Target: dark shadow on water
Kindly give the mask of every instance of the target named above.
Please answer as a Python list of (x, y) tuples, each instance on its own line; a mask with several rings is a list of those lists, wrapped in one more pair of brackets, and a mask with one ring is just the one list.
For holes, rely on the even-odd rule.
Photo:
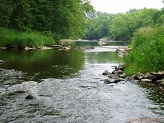
[(25, 73), (32, 78), (38, 79), (53, 78), (63, 78), (67, 76), (71, 77), (72, 76), (76, 76), (75, 73), (76, 73), (80, 70), (83, 69), (84, 61), (84, 52), (77, 50), (71, 50), (67, 51), (61, 50), (41, 50), (31, 51), (17, 50), (13, 51), (1, 50), (0, 52), (1, 60), (2, 58), (5, 62), (0, 67), (4, 69), (13, 69), (19, 71), (21, 71)]
[[(142, 83), (138, 83), (139, 86), (143, 88), (148, 98), (149, 99), (153, 101), (153, 103), (156, 103), (154, 104), (159, 105), (160, 110), (164, 110), (164, 91), (160, 89), (159, 88), (158, 86), (154, 84)], [(155, 111), (157, 109), (150, 109)], [(163, 113), (162, 115), (164, 115)]]

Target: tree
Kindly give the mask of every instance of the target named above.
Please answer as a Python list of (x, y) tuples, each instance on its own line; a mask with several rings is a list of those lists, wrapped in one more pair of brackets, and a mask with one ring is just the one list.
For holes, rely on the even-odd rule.
[(120, 13), (115, 16), (112, 20), (112, 22), (110, 26), (109, 25), (109, 30), (111, 33), (111, 37), (117, 40), (129, 40), (132, 36), (133, 38), (133, 33), (138, 29), (142, 27), (148, 26), (152, 26), (156, 23), (158, 16), (159, 10), (155, 9), (147, 9), (145, 8), (140, 10), (136, 10), (134, 9), (129, 11), (128, 13), (124, 14)]
[(13, 7), (14, 8), (12, 4), (12, 1), (6, 0), (1, 0), (0, 3), (0, 26), (7, 27), (10, 22), (10, 17), (13, 11)]
[(0, 26), (17, 29), (23, 31), (36, 30), (40, 32), (43, 32), (48, 31), (52, 32), (57, 36), (64, 38), (75, 38), (80, 37), (84, 35), (84, 31), (85, 19), (87, 13), (93, 9), (91, 5), (89, 0), (29, 0), (1, 0), (0, 3), (0, 12), (1, 10), (0, 17)]
[(86, 38), (89, 39), (99, 39), (103, 37), (109, 36), (109, 32), (108, 27), (112, 19), (113, 16), (114, 15), (105, 13), (97, 12), (93, 14), (87, 18), (86, 29)]

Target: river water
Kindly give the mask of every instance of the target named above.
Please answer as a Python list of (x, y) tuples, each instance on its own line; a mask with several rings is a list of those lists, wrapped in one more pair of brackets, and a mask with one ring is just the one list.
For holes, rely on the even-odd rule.
[[(61, 50), (43, 50), (29, 51), (11, 50), (13, 51), (3, 50), (0, 51), (0, 59), (6, 61), (0, 65), (0, 122), (3, 123), (72, 123), (141, 123), (160, 123), (164, 122), (164, 92), (160, 90), (154, 85), (131, 82), (125, 80), (116, 84), (104, 84), (104, 80), (108, 77), (101, 74), (106, 70), (112, 72), (112, 66), (118, 65), (122, 63), (122, 60), (118, 58), (115, 52), (116, 48), (124, 48), (121, 46), (97, 46), (93, 49), (83, 50), (72, 49), (67, 51)], [(25, 93), (21, 92), (13, 93), (20, 87), (26, 87), (27, 92)], [(28, 93), (32, 93), (34, 95), (35, 99), (25, 99)]]

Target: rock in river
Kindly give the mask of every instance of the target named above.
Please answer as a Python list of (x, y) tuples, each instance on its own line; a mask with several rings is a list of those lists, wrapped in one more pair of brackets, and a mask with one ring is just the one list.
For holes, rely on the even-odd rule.
[(30, 94), (26, 96), (25, 99), (34, 99), (33, 95)]
[(109, 75), (111, 73), (107, 70), (106, 70), (101, 74), (105, 75)]
[(7, 89), (8, 93), (26, 93), (29, 95), (24, 99), (34, 99), (32, 98), (37, 97), (37, 82), (31, 81), (27, 81), (29, 82), (24, 82), (21, 84), (17, 84), (12, 86)]

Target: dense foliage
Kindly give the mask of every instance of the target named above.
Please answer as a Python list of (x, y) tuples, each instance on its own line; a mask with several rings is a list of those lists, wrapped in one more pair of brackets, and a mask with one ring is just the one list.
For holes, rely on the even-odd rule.
[(103, 37), (110, 37), (111, 39), (120, 40), (130, 40), (133, 36), (134, 32), (138, 30), (139, 28), (147, 26), (153, 26), (158, 24), (159, 25), (163, 23), (164, 23), (164, 8), (160, 10), (156, 9), (149, 9), (145, 8), (140, 10), (133, 9), (126, 13), (110, 14), (98, 12), (94, 13), (90, 16), (89, 16), (87, 20), (86, 33), (86, 38), (89, 39), (99, 39)]
[(44, 34), (53, 34), (54, 39), (55, 38), (78, 38), (83, 36), (84, 34), (84, 26), (85, 22), (84, 20), (86, 15), (89, 11), (93, 10), (89, 0), (0, 0), (0, 27), (12, 28), (13, 29), (24, 31), (28, 31), (35, 30), (43, 33)]
[(22, 32), (11, 29), (8, 29), (0, 27), (0, 47), (5, 46), (12, 47), (16, 47), (20, 48), (25, 47), (37, 47), (46, 45), (50, 44), (54, 44), (54, 38), (53, 40), (52, 36), (45, 36), (41, 34), (40, 34), (37, 32)]
[(132, 42), (132, 47), (133, 49), (124, 59), (125, 62), (128, 67), (125, 70), (125, 72), (129, 75), (134, 74), (137, 72), (150, 72), (164, 70), (164, 31), (164, 25), (160, 25), (162, 26), (154, 27), (155, 28), (148, 27), (144, 27), (140, 29), (135, 33), (134, 38)]
[(110, 25), (111, 21), (111, 20), (113, 17), (112, 13), (111, 15), (106, 13), (97, 12), (95, 13), (93, 14), (95, 15), (89, 16), (92, 18), (88, 18), (86, 21), (86, 38), (89, 39), (99, 39), (103, 37), (105, 37), (109, 35), (109, 31), (108, 26)]

